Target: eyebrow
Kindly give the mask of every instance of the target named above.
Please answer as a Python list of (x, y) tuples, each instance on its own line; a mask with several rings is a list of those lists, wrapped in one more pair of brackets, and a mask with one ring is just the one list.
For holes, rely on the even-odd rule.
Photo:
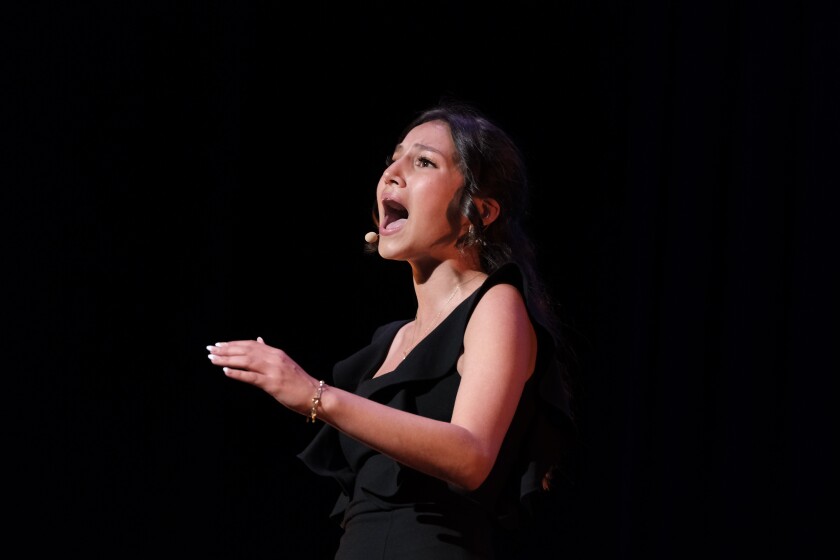
[[(426, 150), (434, 152), (442, 156), (442, 157), (446, 157), (444, 153), (437, 149), (433, 147), (424, 144), (416, 143), (411, 146), (411, 148), (415, 148), (421, 150)], [(403, 144), (399, 144), (394, 148), (394, 153), (400, 152), (404, 148)]]

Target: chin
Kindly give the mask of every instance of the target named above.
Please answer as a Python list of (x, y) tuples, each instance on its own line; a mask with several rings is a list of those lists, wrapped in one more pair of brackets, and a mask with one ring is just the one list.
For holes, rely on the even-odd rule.
[(378, 250), (380, 257), (387, 260), (404, 260), (399, 257), (399, 254), (393, 251), (384, 250), (380, 247)]
[(406, 257), (403, 256), (399, 248), (394, 244), (380, 238), (377, 248), (379, 254), (382, 258), (390, 260), (406, 260)]

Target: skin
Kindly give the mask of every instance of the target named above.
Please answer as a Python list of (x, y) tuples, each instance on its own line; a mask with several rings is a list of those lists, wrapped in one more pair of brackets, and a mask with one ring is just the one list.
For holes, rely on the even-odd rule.
[[(520, 294), (515, 287), (503, 283), (490, 288), (477, 305), (465, 331), (464, 350), (457, 363), (461, 381), (450, 422), (442, 422), (388, 407), (331, 386), (325, 387), (317, 412), (317, 418), (405, 465), (465, 489), (474, 490), (486, 479), (493, 465), (527, 379), (535, 369), (536, 336)], [(411, 267), (418, 308), (417, 317), (398, 332), (386, 358), (376, 375), (386, 375), (395, 369), (410, 350), (483, 282), (487, 275), (481, 271), (474, 248), (456, 249), (455, 240), (468, 228), (468, 220), (457, 212), (457, 200), (464, 179), (457, 165), (455, 148), (447, 124), (432, 120), (413, 129), (395, 151), (376, 188), (381, 221), (378, 249), (382, 258), (406, 261)], [(261, 338), (217, 343), (207, 347), (210, 360), (230, 378), (256, 386), (290, 409), (307, 416), (319, 382), (281, 349), (270, 346)], [(494, 199), (476, 200), (487, 227), (492, 224), (501, 210)], [(408, 218), (394, 227), (387, 206), (396, 202), (408, 211)]]

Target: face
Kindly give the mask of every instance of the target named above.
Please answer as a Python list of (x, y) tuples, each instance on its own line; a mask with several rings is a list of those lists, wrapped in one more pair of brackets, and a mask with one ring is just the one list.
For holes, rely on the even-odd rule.
[(383, 258), (403, 260), (446, 259), (456, 253), (455, 242), (467, 222), (457, 209), (458, 196), (464, 180), (456, 162), (456, 150), (447, 124), (441, 121), (430, 121), (414, 127), (394, 150), (391, 160), (377, 187), (377, 197), (380, 220), (378, 251)]

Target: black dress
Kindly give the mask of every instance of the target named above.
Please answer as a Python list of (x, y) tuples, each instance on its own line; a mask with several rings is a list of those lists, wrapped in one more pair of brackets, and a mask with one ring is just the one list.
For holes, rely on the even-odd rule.
[[(544, 330), (535, 324), (538, 334), (537, 366), (528, 382), (493, 469), (483, 485), (471, 493), (402, 465), (325, 424), (298, 457), (315, 473), (335, 479), (341, 491), (331, 515), (344, 529), (335, 560), (430, 560), (456, 560), (501, 558), (494, 553), (506, 531), (515, 530), (527, 497), (539, 491), (545, 469), (558, 460), (561, 424), (569, 417), (569, 403), (551, 341)], [(464, 332), (475, 306), (490, 287), (500, 283), (513, 284), (524, 293), (523, 279), (517, 266), (510, 263), (488, 276), (483, 285), (454, 309), (438, 327), (421, 340), (396, 369), (382, 376), (372, 377), (386, 356), (397, 331), (409, 321), (396, 321), (379, 327), (366, 347), (334, 365), (332, 385), (389, 406), (442, 421), (450, 421), (460, 378), (455, 366), (462, 351)]]

